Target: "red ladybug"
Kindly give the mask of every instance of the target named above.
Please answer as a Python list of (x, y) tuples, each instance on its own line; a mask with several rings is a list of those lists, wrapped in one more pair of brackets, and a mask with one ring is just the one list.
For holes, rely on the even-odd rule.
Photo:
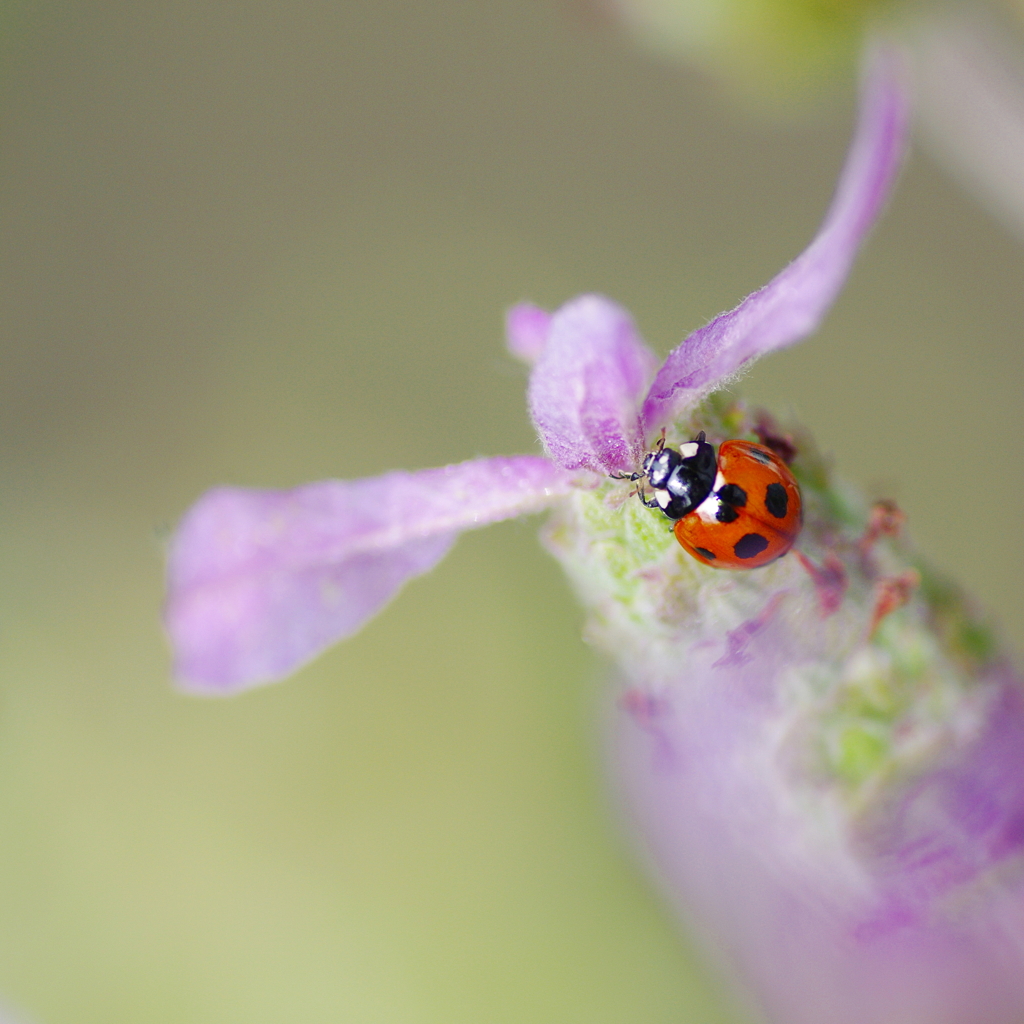
[(800, 490), (790, 470), (774, 451), (764, 446), (739, 439), (722, 442), (717, 455), (702, 431), (693, 442), (682, 445), (678, 451), (665, 447), (663, 442), (643, 460), (643, 472), (631, 475), (652, 488), (654, 497), (648, 500), (641, 486), (639, 496), (646, 506), (660, 508), (668, 518), (675, 521), (674, 532), (679, 543), (697, 560), (712, 567), (736, 569), (758, 568), (789, 552), (803, 525)]

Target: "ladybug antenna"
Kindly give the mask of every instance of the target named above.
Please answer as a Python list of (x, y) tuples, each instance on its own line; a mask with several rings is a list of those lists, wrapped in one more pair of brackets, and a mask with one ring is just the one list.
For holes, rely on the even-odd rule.
[(666, 430), (664, 426), (661, 430), (661, 434), (656, 446), (657, 451), (659, 454), (664, 450), (666, 442)]

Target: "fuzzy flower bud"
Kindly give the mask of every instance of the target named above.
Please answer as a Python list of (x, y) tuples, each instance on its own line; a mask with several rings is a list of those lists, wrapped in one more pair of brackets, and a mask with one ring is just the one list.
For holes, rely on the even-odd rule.
[[(810, 335), (829, 309), (896, 178), (908, 126), (905, 78), (899, 52), (880, 47), (868, 66), (858, 127), (830, 209), (810, 246), (761, 289), (689, 335), (659, 366), (625, 311), (603, 296), (581, 296), (551, 314), (523, 304), (507, 317), (510, 351), (533, 366), (527, 400), (545, 454), (499, 457), (354, 481), (323, 481), (284, 491), (215, 488), (188, 511), (171, 544), (165, 619), (180, 684), (195, 692), (226, 694), (281, 678), (378, 613), (408, 580), (434, 567), (462, 531), (519, 515), (550, 509), (543, 540), (569, 573), (586, 609), (588, 638), (611, 658), (623, 683), (612, 724), (612, 774), (635, 835), (665, 893), (703, 932), (753, 1001), (777, 1024), (1010, 1024), (1024, 1020), (1024, 700), (1019, 683), (959, 594), (922, 565), (902, 537), (900, 512), (890, 505), (867, 506), (837, 483), (810, 443), (722, 398), (721, 387), (751, 360)], [(684, 446), (703, 431), (711, 444), (755, 439), (788, 464), (802, 492), (803, 526), (794, 550), (763, 568), (725, 572), (696, 561), (677, 543), (665, 514), (632, 496), (652, 479), (645, 455), (665, 442)]]
[[(702, 566), (683, 551), (663, 520), (609, 482), (560, 505), (544, 534), (547, 547), (564, 565), (588, 611), (587, 637), (616, 661), (625, 687), (613, 723), (613, 773), (646, 857), (667, 896), (692, 920), (693, 913), (720, 956), (774, 1022), (842, 1024), (1008, 1022), (1024, 1020), (1024, 696), (984, 625), (972, 616), (958, 593), (919, 562), (901, 535), (899, 514), (890, 506), (867, 507), (836, 483), (806, 437), (796, 443), (791, 465), (805, 499), (799, 557), (787, 557), (758, 572), (722, 572)], [(671, 429), (672, 436), (744, 437), (791, 445), (737, 406), (714, 400)]]

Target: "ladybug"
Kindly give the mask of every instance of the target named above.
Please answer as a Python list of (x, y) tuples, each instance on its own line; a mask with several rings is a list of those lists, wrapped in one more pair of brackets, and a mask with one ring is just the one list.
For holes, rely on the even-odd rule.
[[(789, 468), (775, 452), (762, 445), (743, 440), (727, 440), (721, 444), (717, 454), (702, 430), (692, 442), (681, 446), (678, 451), (665, 446), (663, 437), (657, 449), (645, 457), (641, 473), (632, 474), (628, 479), (643, 480), (637, 494), (646, 506), (659, 509), (674, 522), (674, 533), (681, 546), (698, 561), (715, 568), (742, 569), (762, 567), (790, 551), (803, 524), (800, 490)], [(653, 490), (653, 499), (645, 496), (644, 483)]]

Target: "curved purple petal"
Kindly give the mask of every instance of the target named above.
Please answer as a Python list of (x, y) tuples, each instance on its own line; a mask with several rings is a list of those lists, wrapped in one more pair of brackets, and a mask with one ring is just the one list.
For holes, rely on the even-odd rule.
[(522, 456), (479, 460), (418, 472), (396, 472), (357, 481), (323, 481), (284, 491), (220, 488), (210, 491), (186, 514), (170, 546), (165, 624), (175, 653), (175, 675), (183, 689), (223, 695), (285, 676), (332, 643), (355, 632), (396, 594), (407, 580), (434, 567), (461, 531), (545, 508), (569, 490), (572, 476), (538, 456)]
[(873, 54), (864, 81), (858, 127), (832, 202), (818, 235), (804, 252), (767, 285), (746, 298), (738, 307), (721, 315), (692, 334), (670, 354), (657, 375), (644, 404), (644, 422), (650, 432), (660, 427), (738, 370), (748, 360), (800, 340), (816, 328), (843, 285), (861, 243), (882, 208), (896, 176), (905, 147), (909, 109), (904, 64), (899, 50), (878, 48)]
[(507, 343), (510, 353), (529, 365), (533, 365), (541, 355), (546, 344), (552, 317), (547, 311), (528, 303), (521, 303), (511, 308), (506, 315), (506, 331)]
[(644, 449), (644, 436), (639, 415), (639, 401), (656, 365), (655, 357), (641, 340), (629, 315), (620, 307), (602, 296), (586, 295), (570, 301), (553, 315), (546, 343), (530, 378), (529, 399), (531, 414), (547, 452), (554, 461), (568, 470), (584, 468), (603, 473), (634, 469)]

